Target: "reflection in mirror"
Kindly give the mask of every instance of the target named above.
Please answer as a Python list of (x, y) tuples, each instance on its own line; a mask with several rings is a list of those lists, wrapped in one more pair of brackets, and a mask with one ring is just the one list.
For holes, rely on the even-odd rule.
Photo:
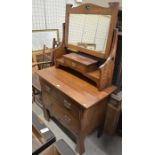
[(70, 14), (69, 19), (69, 35), (68, 44), (70, 45), (74, 45), (91, 50), (93, 50), (99, 52), (105, 52), (108, 35), (110, 23), (111, 16), (109, 15), (101, 15), (83, 14)]
[(42, 50), (44, 45), (46, 45), (46, 47), (51, 48), (52, 48), (53, 42), (53, 38), (55, 38), (57, 42), (58, 40), (59, 42), (59, 31), (56, 29), (51, 29), (47, 30), (33, 30), (32, 33), (32, 51)]

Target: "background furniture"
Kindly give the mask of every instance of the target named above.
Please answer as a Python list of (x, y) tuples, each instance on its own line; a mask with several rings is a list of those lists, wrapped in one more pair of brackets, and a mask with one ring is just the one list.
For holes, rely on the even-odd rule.
[(43, 45), (45, 45), (50, 49), (52, 49), (53, 43), (54, 45), (53, 38), (54, 40), (54, 37), (56, 42), (60, 42), (59, 30), (57, 29), (42, 29), (40, 30), (32, 30), (32, 51), (36, 52), (40, 50), (42, 50)]
[(104, 131), (105, 133), (111, 135), (115, 134), (118, 127), (118, 125), (120, 117), (122, 106), (121, 108), (122, 104), (121, 106), (122, 102), (122, 94), (120, 90), (119, 92), (111, 94), (110, 99), (107, 106), (106, 117), (105, 115)]
[(118, 88), (118, 90), (122, 90), (122, 10), (119, 10), (117, 23), (117, 27), (119, 31), (118, 32), (118, 38), (117, 49), (116, 56), (115, 65), (113, 79), (113, 84), (117, 86)]
[(40, 155), (77, 155), (75, 153), (68, 145), (63, 139), (61, 139), (59, 140), (52, 145), (47, 148), (40, 153)]
[(39, 52), (35, 53), (32, 54), (32, 73), (35, 74), (37, 70), (38, 70), (51, 66), (53, 63), (52, 57), (52, 53), (53, 49), (49, 49), (45, 47), (47, 46), (45, 44), (43, 47), (43, 50)]
[[(33, 60), (36, 60), (32, 62), (32, 95), (33, 99), (32, 102), (36, 102), (36, 104), (37, 104), (42, 108), (41, 90), (41, 88), (39, 78), (37, 74), (35, 73), (39, 70), (53, 65), (52, 56), (52, 52), (50, 49), (50, 53), (48, 53), (44, 52), (46, 51), (46, 46), (44, 45), (42, 53), (41, 52), (37, 55), (33, 55)], [(37, 57), (38, 55), (39, 59), (38, 61)], [(49, 55), (50, 54), (50, 57)]]
[(56, 139), (54, 135), (50, 129), (49, 131), (49, 129), (42, 121), (33, 111), (32, 113), (32, 155), (66, 155), (75, 155), (74, 151), (69, 147), (63, 139), (61, 139), (56, 142)]
[(50, 145), (54, 143), (56, 140), (55, 136), (54, 135), (48, 128), (38, 117), (33, 111), (32, 113), (32, 153), (33, 155), (37, 155)]
[(52, 66), (54, 62), (53, 61), (53, 50), (54, 49), (59, 45), (58, 41), (57, 43), (54, 37), (53, 41), (53, 49), (46, 49), (46, 47), (44, 44), (43, 50), (41, 52), (33, 54), (32, 59), (33, 59), (32, 66), (32, 91), (33, 101), (31, 102), (36, 102), (42, 109), (41, 93), (41, 88), (39, 78), (37, 74), (36, 73), (38, 70)]
[(32, 63), (33, 71), (34, 72), (36, 72), (36, 70), (44, 68), (50, 66), (50, 60), (52, 64), (53, 62), (52, 58), (51, 60), (52, 54), (52, 50), (57, 47), (58, 47), (60, 43), (59, 30), (57, 29), (43, 29), (41, 30), (32, 30), (32, 59), (33, 65)]

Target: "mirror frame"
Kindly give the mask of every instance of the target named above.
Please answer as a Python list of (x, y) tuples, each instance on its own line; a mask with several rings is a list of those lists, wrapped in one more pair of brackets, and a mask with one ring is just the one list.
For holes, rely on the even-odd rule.
[[(71, 49), (76, 52), (80, 51), (81, 52), (97, 57), (102, 58), (106, 58), (108, 57), (110, 52), (113, 35), (114, 29), (116, 26), (117, 20), (117, 16), (119, 8), (119, 3), (117, 2), (112, 2), (114, 3), (109, 3), (109, 8), (103, 7), (89, 3), (86, 3), (81, 5), (77, 7), (72, 7), (71, 3), (66, 5), (66, 9), (65, 30), (65, 46), (70, 49)], [(69, 29), (69, 15), (72, 14), (87, 14), (104, 15), (111, 15), (111, 18), (109, 30), (107, 40), (106, 47), (104, 53), (95, 51), (96, 50), (91, 50), (84, 48), (71, 44), (68, 43)]]

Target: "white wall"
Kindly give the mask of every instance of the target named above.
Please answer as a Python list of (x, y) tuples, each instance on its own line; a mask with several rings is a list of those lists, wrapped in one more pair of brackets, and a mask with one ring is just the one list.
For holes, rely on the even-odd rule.
[[(62, 37), (62, 23), (66, 22), (65, 21), (65, 20), (66, 0), (32, 0), (32, 28), (33, 30), (50, 29), (59, 29), (59, 34), (61, 40)], [(47, 47), (51, 48), (52, 46), (53, 37), (55, 37), (56, 36), (52, 34), (54, 33), (50, 33), (48, 34), (44, 32), (45, 33), (38, 33), (38, 32), (32, 34), (32, 50), (38, 50), (42, 49), (44, 44), (46, 44)]]
[(108, 6), (108, 3), (111, 2), (119, 2), (120, 4), (120, 8), (122, 8), (122, 0), (83, 0), (83, 3), (91, 3), (103, 6)]

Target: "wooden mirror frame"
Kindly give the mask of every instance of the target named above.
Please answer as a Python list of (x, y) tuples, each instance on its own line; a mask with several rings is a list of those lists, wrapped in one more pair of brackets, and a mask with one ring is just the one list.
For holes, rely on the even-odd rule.
[[(103, 7), (89, 3), (84, 4), (77, 7), (72, 7), (71, 3), (66, 6), (66, 19), (65, 24), (66, 22), (65, 31), (65, 46), (70, 49), (71, 49), (76, 52), (80, 51), (81, 52), (97, 57), (102, 58), (107, 58), (109, 56), (112, 42), (112, 40), (114, 29), (116, 26), (118, 10), (119, 10), (119, 3), (117, 2), (113, 2), (115, 3), (109, 3), (109, 8)], [(70, 44), (68, 44), (69, 26), (69, 15), (72, 14), (87, 14), (104, 15), (111, 15), (111, 18), (109, 30), (107, 40), (106, 47), (104, 53), (95, 51), (96, 50), (91, 50), (74, 45)]]

